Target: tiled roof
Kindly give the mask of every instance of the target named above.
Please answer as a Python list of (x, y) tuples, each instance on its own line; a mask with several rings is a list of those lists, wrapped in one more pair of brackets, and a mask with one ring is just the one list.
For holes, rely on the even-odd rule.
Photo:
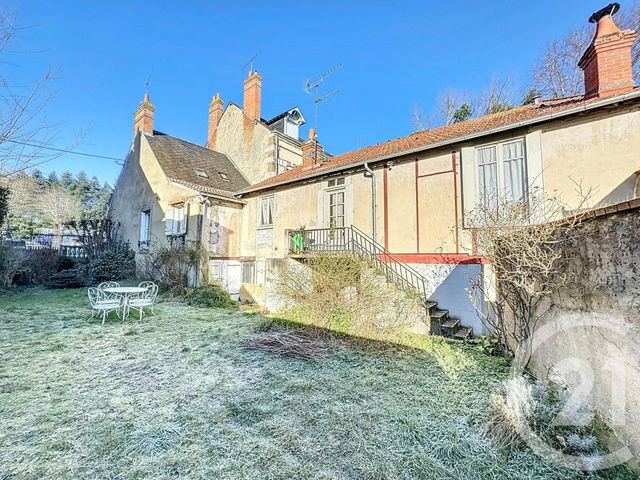
[[(162, 133), (155, 131), (153, 135), (145, 136), (163, 171), (169, 180), (200, 192), (231, 198), (235, 198), (233, 193), (248, 187), (249, 183), (226, 155)], [(199, 176), (195, 169), (203, 170), (208, 177)], [(228, 180), (222, 179), (221, 173), (226, 176)]]
[[(493, 133), (495, 129), (517, 128), (523, 122), (538, 119), (542, 121), (553, 115), (599, 102), (603, 98), (586, 100), (581, 96), (569, 97), (542, 101), (538, 103), (521, 106), (506, 111), (474, 118), (455, 124), (415, 133), (404, 137), (356, 150), (332, 157), (325, 163), (311, 167), (298, 166), (288, 171), (255, 184), (238, 193), (246, 193), (314, 177), (330, 171), (338, 170), (367, 161), (376, 161), (417, 151), (465, 140), (469, 136), (475, 135), (479, 136)], [(633, 93), (640, 93), (640, 87), (636, 87)], [(612, 97), (606, 100), (616, 100)]]

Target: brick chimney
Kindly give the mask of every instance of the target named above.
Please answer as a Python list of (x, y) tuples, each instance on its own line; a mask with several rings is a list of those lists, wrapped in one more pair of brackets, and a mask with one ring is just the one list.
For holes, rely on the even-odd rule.
[(140, 130), (144, 133), (148, 134), (152, 134), (153, 132), (154, 114), (155, 108), (150, 101), (149, 95), (146, 91), (143, 100), (134, 113), (134, 138)]
[(248, 77), (244, 82), (244, 113), (247, 121), (252, 122), (256, 120), (260, 120), (261, 108), (261, 86), (262, 78), (257, 71), (253, 72), (250, 71)]
[(315, 129), (311, 128), (309, 131), (309, 139), (302, 144), (302, 163), (303, 167), (309, 167), (323, 162), (326, 158), (323, 146), (317, 141)]
[(620, 30), (611, 17), (618, 11), (620, 7), (618, 3), (611, 3), (606, 7), (596, 12), (589, 18), (589, 22), (597, 24), (594, 38), (577, 65), (584, 71), (585, 98), (598, 98), (604, 96), (622, 93), (632, 90), (634, 86), (633, 79), (631, 49), (637, 33), (632, 30)]
[(224, 110), (224, 103), (218, 92), (213, 98), (209, 106), (208, 129), (208, 133), (207, 148), (215, 150), (217, 134), (217, 128)]

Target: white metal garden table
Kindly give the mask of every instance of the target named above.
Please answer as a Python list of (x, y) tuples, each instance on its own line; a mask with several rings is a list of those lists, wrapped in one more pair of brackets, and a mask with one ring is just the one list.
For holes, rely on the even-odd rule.
[(148, 290), (142, 287), (111, 287), (106, 289), (105, 287), (104, 292), (118, 294), (122, 296), (123, 321), (125, 319), (128, 312), (127, 306), (130, 298), (134, 295), (140, 294)]

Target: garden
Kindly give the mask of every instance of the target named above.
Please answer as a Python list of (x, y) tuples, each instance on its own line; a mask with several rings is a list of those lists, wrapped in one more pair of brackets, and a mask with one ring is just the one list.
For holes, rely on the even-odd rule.
[[(229, 308), (196, 307), (164, 295), (152, 316), (124, 321), (112, 318), (103, 326), (90, 316), (85, 289), (45, 289), (39, 287), (12, 291), (0, 297), (0, 479), (126, 478), (307, 479), (407, 478), (436, 479), (565, 479), (584, 478), (585, 474), (552, 465), (521, 445), (503, 448), (487, 435), (486, 419), (494, 401), (496, 386), (508, 377), (508, 363), (501, 357), (489, 356), (474, 347), (427, 336), (412, 339), (413, 345), (400, 346), (326, 332), (313, 336), (317, 353), (312, 358), (253, 348), (261, 337), (309, 329), (233, 306)], [(636, 478), (623, 467), (591, 474), (590, 478)]]

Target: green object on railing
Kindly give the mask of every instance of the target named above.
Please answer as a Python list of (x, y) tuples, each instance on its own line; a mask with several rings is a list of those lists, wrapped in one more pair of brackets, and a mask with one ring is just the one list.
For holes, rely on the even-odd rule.
[(304, 239), (302, 234), (300, 233), (295, 233), (297, 234), (293, 235), (292, 240), (298, 252), (299, 251), (303, 251), (304, 247)]

